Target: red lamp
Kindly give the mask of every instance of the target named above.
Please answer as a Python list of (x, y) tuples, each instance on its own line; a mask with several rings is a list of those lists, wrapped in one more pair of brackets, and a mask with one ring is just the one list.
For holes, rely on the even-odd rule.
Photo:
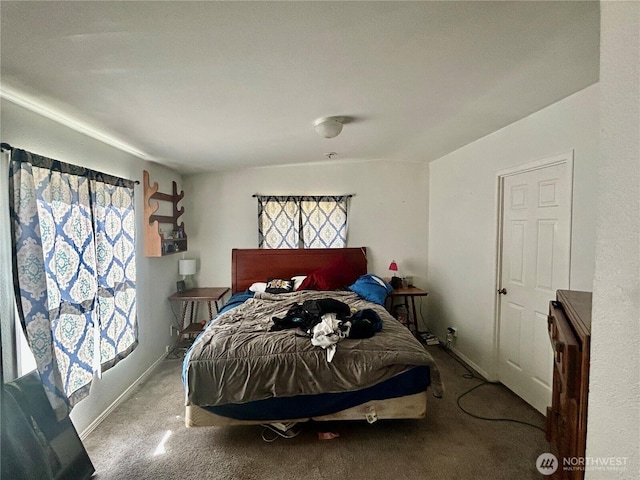
[(391, 284), (393, 288), (400, 288), (402, 284), (402, 280), (398, 277), (397, 278), (396, 274), (398, 271), (398, 267), (396, 262), (393, 259), (389, 266), (389, 270), (392, 272), (392, 276), (390, 284)]
[(392, 273), (392, 276), (395, 276), (395, 272), (399, 271), (398, 270), (398, 267), (396, 262), (393, 259), (388, 268)]

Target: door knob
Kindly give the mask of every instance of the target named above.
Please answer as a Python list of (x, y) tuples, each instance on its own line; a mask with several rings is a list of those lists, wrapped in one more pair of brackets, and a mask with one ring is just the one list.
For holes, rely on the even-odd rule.
[(503, 287), (503, 288), (498, 290), (497, 292), (502, 295), (506, 295), (507, 293), (507, 289)]

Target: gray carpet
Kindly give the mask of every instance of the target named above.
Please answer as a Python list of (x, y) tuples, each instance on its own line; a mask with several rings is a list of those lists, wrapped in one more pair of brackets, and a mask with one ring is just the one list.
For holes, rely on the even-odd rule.
[[(185, 428), (183, 416), (184, 412), (179, 360), (166, 360), (134, 394), (116, 409), (85, 440), (85, 445), (96, 468), (96, 479), (241, 479), (245, 480), (328, 479), (542, 479), (535, 466), (537, 455), (550, 450), (542, 431), (529, 426), (508, 422), (493, 422), (478, 420), (462, 412), (456, 404), (457, 397), (481, 381), (462, 377), (466, 370), (439, 347), (427, 347), (439, 364), (446, 390), (444, 399), (429, 397), (427, 415), (423, 420), (379, 421), (372, 425), (362, 422), (305, 423), (301, 434), (293, 439), (280, 438), (271, 444), (261, 440), (262, 427), (256, 426)], [(462, 407), (480, 416), (516, 418), (543, 427), (545, 418), (503, 386), (488, 384), (476, 389), (461, 400)], [(339, 432), (339, 437), (332, 440), (318, 440), (318, 432)], [(157, 452), (158, 446), (167, 434), (163, 452)]]

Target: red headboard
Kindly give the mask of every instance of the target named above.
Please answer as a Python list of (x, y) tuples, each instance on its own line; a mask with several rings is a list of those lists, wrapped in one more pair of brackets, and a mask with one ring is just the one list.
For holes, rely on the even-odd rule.
[(232, 249), (232, 292), (235, 293), (244, 291), (255, 282), (263, 282), (270, 278), (290, 278), (296, 275), (306, 275), (319, 268), (331, 263), (336, 257), (344, 255), (352, 266), (361, 274), (367, 274), (366, 246), (361, 248), (301, 249)]

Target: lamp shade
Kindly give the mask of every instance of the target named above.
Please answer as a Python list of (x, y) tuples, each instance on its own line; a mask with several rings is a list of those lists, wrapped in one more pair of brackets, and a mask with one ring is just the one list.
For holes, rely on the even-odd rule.
[(320, 118), (315, 123), (315, 129), (318, 134), (319, 135), (325, 138), (331, 138), (335, 137), (341, 133), (343, 127), (343, 123), (334, 118)]
[(180, 259), (179, 262), (179, 275), (192, 275), (196, 273), (196, 259)]
[(392, 261), (389, 266), (389, 270), (395, 272), (399, 271), (398, 270), (398, 267), (396, 262), (394, 261), (396, 260), (392, 260)]

